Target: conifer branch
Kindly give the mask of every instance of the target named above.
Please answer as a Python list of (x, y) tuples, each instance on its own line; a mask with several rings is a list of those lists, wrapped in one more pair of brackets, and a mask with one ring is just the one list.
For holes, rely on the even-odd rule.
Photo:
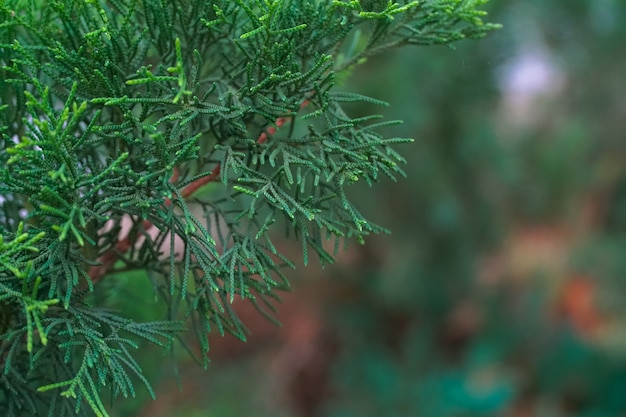
[[(103, 278), (108, 273), (120, 256), (129, 251), (135, 243), (130, 240), (129, 235), (119, 241), (114, 248), (111, 249), (100, 258), (99, 264), (91, 267), (89, 273), (92, 282), (95, 284)], [(189, 199), (199, 189), (205, 185), (218, 179), (221, 171), (221, 165), (218, 163), (208, 176), (200, 178), (189, 184), (181, 191), (180, 197), (185, 200)], [(274, 126), (270, 126), (260, 134), (257, 140), (257, 144), (262, 144), (266, 142), (271, 135), (275, 134), (277, 130), (292, 119), (287, 117), (281, 117), (275, 120)], [(155, 226), (150, 221), (146, 220), (142, 224), (142, 229), (147, 232)], [(178, 176), (178, 170), (174, 169), (175, 173), (170, 180), (173, 184)], [(309, 100), (304, 100), (300, 107), (303, 108), (308, 105)], [(166, 198), (163, 203), (167, 206), (171, 205), (171, 200)]]
[[(230, 304), (248, 299), (263, 315), (289, 283), (283, 271), (295, 264), (280, 252), (274, 231), (279, 227), (300, 246), (305, 265), (313, 254), (323, 263), (332, 262), (342, 240), (363, 242), (369, 234), (386, 232), (363, 216), (345, 191), (356, 180), (373, 185), (385, 177), (396, 180), (405, 161), (394, 148), (412, 139), (384, 137), (379, 131), (389, 124), (376, 115), (353, 118), (343, 109), (346, 102), (386, 103), (354, 93), (336, 92), (335, 82), (366, 58), (397, 46), (444, 44), (483, 36), (498, 26), (481, 21), (483, 0), (402, 1), (374, 0), (267, 1), (237, 0), (194, 1), (66, 0), (62, 2), (6, 0), (0, 3), (0, 360), (0, 415), (9, 417), (40, 416), (108, 415), (100, 393), (109, 386), (112, 396), (134, 395), (132, 374), (151, 390), (134, 354), (142, 341), (167, 348), (188, 322), (201, 350), (200, 363), (207, 364), (208, 332), (230, 333), (245, 341), (247, 330)], [(146, 270), (158, 298), (168, 305), (168, 317), (145, 321), (109, 312), (91, 295), (118, 264), (125, 270)], [(220, 186), (198, 197), (200, 187), (219, 180)], [(130, 219), (130, 230), (122, 236), (122, 223)], [(191, 199), (202, 214), (190, 211)], [(328, 250), (327, 240), (334, 240), (334, 252)]]

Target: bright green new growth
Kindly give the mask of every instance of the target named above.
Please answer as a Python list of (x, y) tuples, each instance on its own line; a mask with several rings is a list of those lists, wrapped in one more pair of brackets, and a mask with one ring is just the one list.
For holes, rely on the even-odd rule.
[[(305, 263), (310, 249), (324, 262), (332, 262), (333, 254), (326, 251), (324, 241), (333, 239), (336, 251), (341, 240), (354, 238), (362, 242), (368, 234), (384, 231), (364, 218), (348, 199), (345, 188), (359, 179), (373, 185), (383, 176), (396, 179), (403, 159), (391, 147), (411, 140), (400, 138), (385, 139), (377, 130), (392, 122), (380, 122), (378, 116), (350, 118), (341, 107), (345, 102), (378, 100), (335, 90), (336, 80), (368, 57), (398, 46), (446, 44), (466, 38), (478, 38), (497, 26), (481, 22), (483, 0), (368, 1), (224, 0), (213, 1), (151, 0), (5, 0), (0, 5), (0, 409), (2, 416), (36, 416), (108, 415), (100, 396), (104, 388), (114, 397), (135, 395), (132, 379), (139, 378), (153, 393), (133, 355), (140, 339), (168, 348), (189, 325), (197, 336), (205, 365), (209, 348), (206, 334), (214, 328), (245, 340), (245, 329), (231, 308), (236, 296), (250, 301), (265, 315), (278, 291), (289, 286), (280, 269), (294, 264), (279, 252), (273, 241), (277, 227), (300, 242)], [(138, 322), (88, 303), (95, 285), (122, 270), (146, 270), (158, 295), (168, 303), (169, 315), (159, 322)], [(216, 178), (211, 190), (193, 196), (190, 187)], [(122, 219), (133, 224), (127, 234), (122, 233)]]

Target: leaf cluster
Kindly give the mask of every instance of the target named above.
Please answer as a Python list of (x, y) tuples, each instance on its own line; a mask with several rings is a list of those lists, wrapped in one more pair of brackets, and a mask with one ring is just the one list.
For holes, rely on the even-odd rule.
[[(384, 177), (397, 179), (403, 159), (392, 147), (410, 139), (385, 137), (378, 131), (388, 124), (375, 115), (353, 119), (345, 112), (345, 102), (364, 101), (386, 105), (373, 99), (336, 90), (337, 79), (371, 56), (397, 46), (447, 44), (465, 38), (479, 38), (497, 26), (481, 22), (483, 0), (369, 1), (221, 0), (6, 0), (0, 3), (0, 378), (0, 402), (4, 416), (108, 414), (100, 396), (105, 386), (113, 397), (134, 395), (133, 381), (140, 380), (152, 391), (133, 355), (141, 340), (168, 347), (189, 324), (201, 345), (201, 362), (207, 365), (208, 333), (213, 329), (245, 339), (247, 331), (231, 307), (236, 300), (247, 299), (266, 315), (278, 290), (289, 288), (282, 267), (295, 265), (275, 245), (277, 227), (300, 242), (305, 264), (311, 250), (323, 262), (331, 262), (341, 241), (385, 231), (363, 217), (347, 196), (346, 187), (359, 180), (372, 185)], [(168, 315), (158, 322), (140, 322), (102, 308), (88, 298), (98, 282), (126, 270), (147, 270), (158, 297), (168, 302)], [(198, 194), (198, 184), (213, 183)]]

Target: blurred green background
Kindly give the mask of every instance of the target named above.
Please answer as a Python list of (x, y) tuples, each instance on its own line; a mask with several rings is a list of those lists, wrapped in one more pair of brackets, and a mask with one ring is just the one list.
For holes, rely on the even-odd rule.
[[(626, 57), (624, 53), (626, 2), (618, 0), (491, 0), (488, 19), (505, 27), (482, 40), (459, 43), (455, 49), (440, 47), (406, 49), (378, 57), (358, 68), (346, 88), (390, 102), (390, 108), (352, 107), (353, 115), (383, 112), (388, 118), (405, 120), (403, 125), (386, 128), (385, 136), (415, 137), (416, 142), (398, 149), (408, 160), (405, 179), (385, 182), (372, 190), (359, 183), (351, 190), (367, 217), (393, 231), (391, 235), (374, 237), (341, 253), (336, 264), (323, 270), (313, 266), (290, 273), (295, 289), (285, 296), (277, 317), (284, 325), (279, 329), (242, 305), (241, 315), (253, 333), (246, 344), (227, 338), (213, 337), (211, 364), (205, 372), (179, 351), (181, 392), (168, 356), (146, 347), (142, 362), (157, 391), (157, 401), (148, 400), (146, 392), (135, 399), (116, 402), (112, 416), (188, 417), (396, 417), (548, 416), (605, 417), (626, 416), (626, 144), (623, 133), (626, 120)], [(113, 284), (134, 311), (149, 285), (133, 276), (122, 276)]]

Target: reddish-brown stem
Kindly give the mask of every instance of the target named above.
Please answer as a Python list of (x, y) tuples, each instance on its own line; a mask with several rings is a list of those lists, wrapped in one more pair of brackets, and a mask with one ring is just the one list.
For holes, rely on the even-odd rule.
[(216, 180), (219, 176), (221, 171), (221, 165), (218, 164), (208, 176), (199, 179), (191, 183), (183, 189), (179, 196), (183, 199), (186, 199), (195, 193), (198, 189), (207, 184), (211, 182)]
[[(126, 253), (134, 244), (127, 235), (124, 239), (120, 240), (116, 245), (102, 256), (99, 260), (99, 264), (91, 267), (88, 273), (93, 283), (97, 283), (101, 278), (105, 276), (122, 254)], [(195, 181), (189, 184), (180, 192), (179, 197), (184, 200), (192, 196), (198, 189), (207, 184), (214, 181), (219, 177), (221, 170), (221, 165), (217, 164), (210, 174)], [(274, 122), (275, 126), (271, 126), (261, 133), (257, 139), (257, 144), (262, 144), (282, 126), (292, 119), (289, 117), (280, 117)], [(175, 183), (178, 180), (179, 174), (178, 168), (174, 168), (173, 174), (169, 182)], [(148, 220), (144, 220), (142, 226), (146, 232), (155, 226)], [(309, 100), (304, 100), (299, 108), (303, 108), (308, 105)], [(169, 206), (171, 203), (170, 199), (165, 199), (165, 205)]]

